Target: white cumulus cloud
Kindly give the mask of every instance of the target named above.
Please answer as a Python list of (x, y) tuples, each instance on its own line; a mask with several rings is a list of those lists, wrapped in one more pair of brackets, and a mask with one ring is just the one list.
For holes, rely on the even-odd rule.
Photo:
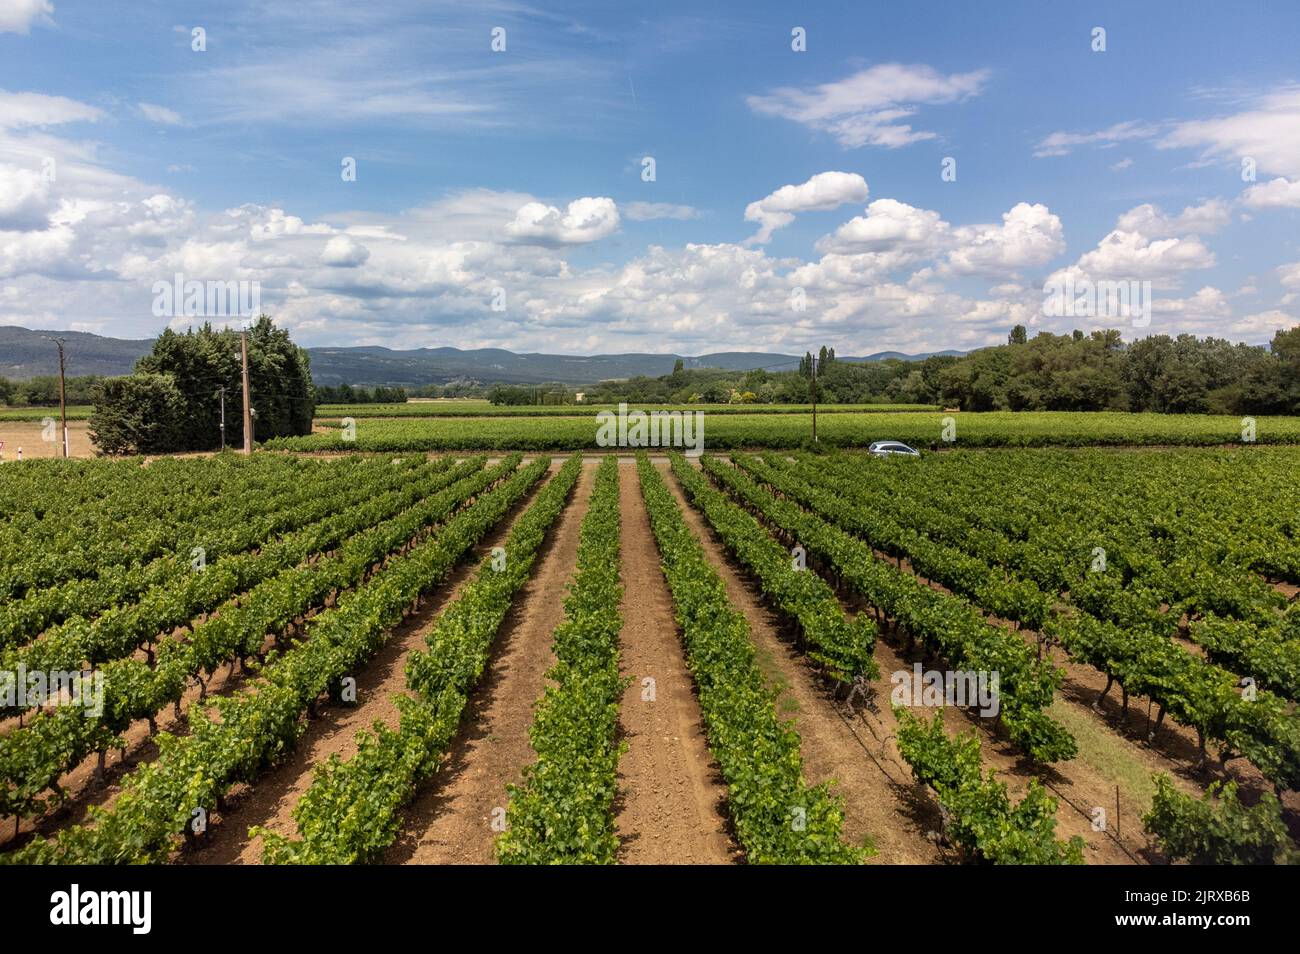
[(1062, 221), (1043, 204), (1021, 202), (1002, 215), (1002, 224), (967, 226), (956, 229), (953, 234), (956, 246), (948, 255), (948, 267), (957, 274), (1014, 275), (1021, 269), (1043, 265), (1065, 250)]
[(922, 251), (934, 251), (938, 240), (947, 236), (952, 229), (936, 211), (917, 208), (894, 199), (878, 199), (867, 207), (867, 215), (855, 217), (842, 225), (832, 236), (822, 241), (822, 248), (828, 251), (877, 251), (905, 246)]
[(370, 250), (347, 235), (339, 235), (329, 239), (324, 248), (321, 255), (322, 264), (333, 267), (354, 268), (364, 264), (370, 257)]
[(1276, 332), (1293, 328), (1300, 322), (1300, 316), (1277, 309), (1271, 309), (1266, 311), (1246, 315), (1232, 322), (1230, 328), (1234, 336), (1242, 336), (1262, 341), (1270, 339)]
[(538, 202), (529, 202), (518, 209), (513, 220), (505, 227), (506, 234), (513, 242), (555, 247), (593, 242), (613, 234), (619, 226), (619, 213), (614, 200), (606, 197), (583, 197), (570, 202), (565, 210)]
[(1211, 234), (1230, 222), (1231, 214), (1229, 204), (1220, 199), (1213, 199), (1196, 206), (1188, 206), (1177, 216), (1166, 215), (1157, 205), (1149, 203), (1142, 204), (1119, 216), (1116, 227), (1119, 230), (1139, 233), (1149, 238), (1163, 237), (1188, 233), (1197, 234)]
[(44, 176), (34, 170), (0, 163), (0, 230), (25, 231), (45, 229), (48, 225), (49, 214), (52, 207), (49, 185)]
[(829, 171), (814, 175), (803, 184), (783, 186), (762, 199), (750, 203), (745, 210), (744, 220), (760, 224), (759, 230), (748, 242), (752, 244), (763, 244), (769, 241), (774, 231), (793, 222), (796, 214), (801, 212), (831, 210), (845, 203), (865, 201), (869, 193), (868, 185), (860, 174)]
[(1001, 223), (952, 226), (937, 211), (922, 209), (891, 199), (880, 199), (869, 204), (866, 216), (855, 217), (818, 243), (817, 249), (826, 254), (819, 267), (829, 267), (843, 275), (848, 271), (865, 280), (927, 261), (936, 264), (939, 275), (983, 275), (991, 277), (1016, 277), (1021, 269), (1043, 265), (1064, 250), (1063, 229), (1060, 219), (1043, 204), (1019, 203), (1003, 215)]
[(1215, 255), (1199, 239), (1192, 237), (1151, 240), (1136, 232), (1114, 230), (1101, 240), (1096, 249), (1086, 253), (1079, 260), (1079, 266), (1094, 277), (1122, 280), (1158, 280), (1170, 278), (1183, 271), (1207, 268), (1215, 265)]
[(1268, 182), (1254, 185), (1245, 190), (1241, 199), (1245, 205), (1255, 208), (1300, 208), (1300, 178), (1291, 181), (1281, 176)]

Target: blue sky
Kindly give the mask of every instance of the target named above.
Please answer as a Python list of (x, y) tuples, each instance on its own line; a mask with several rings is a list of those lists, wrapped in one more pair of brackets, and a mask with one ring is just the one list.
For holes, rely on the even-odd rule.
[[(1300, 5), (1279, 3), (991, 4), (651, 4), (385, 3), (8, 0), (0, 4), (0, 322), (139, 337), (196, 320), (156, 308), (156, 281), (257, 282), (262, 305), (306, 344), (456, 345), (573, 352), (838, 349), (842, 354), (996, 344), (1016, 322), (1047, 331), (1116, 326), (1133, 335), (1188, 332), (1262, 343), (1300, 317)], [(1155, 303), (1146, 321), (1112, 313), (1062, 318), (1043, 313), (1045, 282), (1151, 281)], [(343, 157), (356, 159), (356, 181), (340, 176)], [(806, 51), (791, 49), (793, 28), (806, 30)], [(505, 29), (505, 51), (491, 49), (493, 29)], [(955, 159), (955, 181), (940, 177), (944, 159)], [(1105, 52), (1094, 50), (1094, 27), (1105, 28)], [(655, 180), (643, 181), (645, 156), (655, 159)]]

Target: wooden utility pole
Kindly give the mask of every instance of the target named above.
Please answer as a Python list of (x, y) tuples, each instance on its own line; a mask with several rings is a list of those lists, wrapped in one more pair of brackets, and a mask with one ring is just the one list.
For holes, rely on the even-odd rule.
[(66, 411), (66, 398), (64, 348), (67, 339), (59, 338), (52, 338), (45, 336), (49, 340), (55, 342), (58, 349), (59, 357), (61, 430), (62, 457), (66, 459), (69, 455), (69, 447)]
[(64, 339), (58, 339), (58, 345), (60, 368), (60, 399), (62, 451), (65, 460), (69, 455), (67, 418), (66, 413), (66, 394), (64, 350)]
[(247, 330), (241, 332), (242, 387), (243, 401), (243, 414), (244, 430), (243, 453), (251, 455), (252, 447), (252, 424), (248, 365)]

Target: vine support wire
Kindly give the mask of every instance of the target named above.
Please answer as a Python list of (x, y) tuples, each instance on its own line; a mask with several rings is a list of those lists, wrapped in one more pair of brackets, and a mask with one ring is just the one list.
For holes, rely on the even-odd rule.
[[(861, 737), (841, 706), (835, 705), (834, 709), (865, 754), (890, 781), (896, 784), (906, 784), (894, 776), (871, 751)], [(1143, 861), (1120, 840), (1119, 819), (1119, 788), (1117, 784), (1116, 789), (1116, 830), (1112, 832), (1108, 824), (1101, 832), (1135, 863)], [(1078, 805), (1049, 780), (1040, 778), (1040, 783), (1053, 792), (1058, 799), (1058, 803), (1065, 803), (1080, 816), (1091, 823), (1092, 819), (1091, 813)], [(851, 709), (852, 714), (870, 727), (862, 713)], [(888, 743), (889, 736), (883, 742)]]

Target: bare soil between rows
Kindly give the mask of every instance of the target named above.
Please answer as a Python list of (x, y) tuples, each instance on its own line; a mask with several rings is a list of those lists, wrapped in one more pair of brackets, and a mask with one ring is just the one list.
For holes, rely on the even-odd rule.
[(184, 863), (215, 864), (260, 864), (262, 844), (248, 837), (249, 828), (256, 825), (287, 835), (297, 834), (291, 812), (312, 782), (314, 766), (334, 755), (346, 759), (356, 753), (356, 734), (379, 721), (395, 729), (400, 718), (393, 696), (406, 693), (405, 665), (411, 650), (425, 647), (425, 640), (441, 613), (470, 580), (482, 558), (506, 539), (511, 525), (540, 489), (540, 483), (473, 548), (474, 557), (467, 556), (437, 590), (425, 597), (420, 609), (395, 628), (382, 648), (355, 675), (357, 683), (357, 704), (321, 704), (297, 744), (281, 763), (261, 775), (253, 786), (238, 785), (227, 798), (224, 810), (213, 814), (203, 839), (179, 854), (175, 860)]
[(888, 864), (933, 864), (945, 861), (944, 853), (929, 833), (940, 822), (937, 808), (929, 804), (900, 759), (889, 754), (881, 745), (892, 733), (892, 714), (879, 730), (859, 732), (843, 702), (836, 699), (830, 686), (812, 671), (778, 613), (769, 608), (699, 512), (687, 502), (681, 488), (666, 464), (659, 468), (682, 509), (687, 524), (696, 535), (723, 580), (731, 602), (747, 619), (760, 664), (770, 685), (777, 690), (778, 715), (792, 720), (800, 737), (805, 779), (812, 784), (829, 783), (842, 801), (844, 816), (842, 834), (845, 842), (873, 845), (877, 862)]
[[(1160, 860), (1141, 830), (1140, 816), (1150, 808), (1154, 774), (1167, 774), (1181, 791), (1201, 797), (1211, 783), (1231, 781), (1237, 784), (1244, 803), (1253, 805), (1262, 794), (1274, 788), (1252, 763), (1238, 756), (1225, 764), (1212, 756), (1198, 769), (1199, 749), (1195, 730), (1166, 717), (1155, 732), (1158, 708), (1151, 698), (1130, 694), (1126, 708), (1118, 684), (1111, 686), (1105, 698), (1100, 697), (1108, 682), (1104, 672), (1074, 660), (1058, 645), (1048, 649), (1048, 657), (1064, 673), (1057, 700), (1049, 714), (1059, 719), (1066, 718), (1081, 729), (1086, 724), (1108, 735), (1106, 752), (1088, 752), (1081, 740), (1081, 757), (1057, 766), (1055, 771), (1085, 763), (1091, 754), (1101, 773), (1119, 792), (1107, 803), (1097, 799), (1090, 810), (1105, 806), (1110, 820), (1109, 835), (1116, 836), (1115, 817), (1120, 816), (1119, 840), (1131, 851), (1150, 861)], [(1300, 834), (1300, 793), (1285, 791), (1280, 795), (1284, 816), (1294, 838)], [(946, 586), (919, 575), (906, 557), (898, 559), (874, 549), (877, 558), (892, 563), (938, 592), (953, 595)], [(1037, 645), (1038, 633), (1017, 627), (1014, 622), (986, 613), (986, 621), (1014, 633), (1032, 645)], [(1193, 655), (1204, 657), (1203, 648), (1187, 640), (1173, 637), (1180, 647)], [(1051, 775), (1043, 774), (1043, 779), (1058, 797), (1075, 801), (1069, 793), (1051, 784)], [(1121, 828), (1125, 817), (1131, 821), (1128, 830)], [(1207, 739), (1207, 751), (1213, 752), (1214, 744)]]
[[(1141, 861), (1146, 839), (1140, 837), (1139, 806), (1121, 796), (1116, 819), (1115, 778), (1099, 767), (1078, 759), (1048, 767), (1035, 765), (998, 733), (991, 719), (980, 718), (973, 710), (942, 709), (945, 728), (952, 734), (975, 728), (981, 735), (983, 763), (996, 771), (1014, 797), (1022, 797), (1031, 779), (1038, 778), (1058, 797), (1057, 837), (1081, 836), (1086, 846), (1085, 858), (1089, 863), (1132, 864)], [(874, 653), (883, 675), (870, 686), (870, 701), (864, 705), (855, 697), (850, 721), (857, 759), (876, 763), (879, 775), (888, 775), (893, 786), (892, 798), (907, 803), (895, 809), (912, 823), (925, 822), (930, 825), (929, 837), (938, 838), (939, 814), (932, 796), (915, 784), (894, 743), (896, 725), (891, 708), (892, 676), (897, 673), (910, 676), (916, 662), (927, 669), (947, 667), (925, 657), (919, 647), (909, 647), (906, 640), (887, 639), (894, 634), (880, 633)], [(738, 588), (756, 590), (743, 569), (736, 564), (696, 510), (690, 508), (691, 521), (703, 538), (711, 542), (714, 561), (736, 577)], [(884, 818), (870, 834), (877, 842), (883, 860), (892, 860), (894, 827)], [(1118, 758), (1128, 763), (1137, 758), (1145, 768), (1151, 765), (1149, 757), (1117, 737)], [(845, 833), (854, 832), (854, 790), (841, 779), (845, 805)], [(849, 612), (867, 611), (865, 603), (841, 592), (841, 602)], [(1104, 808), (1107, 814), (1107, 830), (1094, 830), (1092, 818), (1095, 808)], [(934, 710), (912, 705), (913, 712), (925, 718), (933, 718)], [(851, 747), (835, 753), (841, 765), (854, 755)], [(784, 621), (772, 615), (771, 627), (780, 633)], [(838, 703), (823, 690), (824, 704), (833, 709)], [(817, 744), (804, 741), (805, 761)], [(787, 629), (786, 645), (793, 645), (795, 635)], [(804, 736), (802, 724), (796, 714), (796, 726)], [(764, 612), (756, 595), (755, 604)]]
[(615, 808), (615, 827), (620, 841), (619, 862), (636, 864), (724, 864), (739, 860), (741, 853), (729, 832), (724, 812), (726, 789), (707, 745), (701, 713), (678, 633), (672, 599), (663, 576), (660, 559), (641, 492), (634, 461), (620, 461), (620, 523), (624, 593), (619, 610), (622, 615), (621, 672), (631, 680), (620, 707), (620, 729), (627, 748), (619, 763), (619, 792)]
[(564, 618), (563, 600), (575, 567), (581, 521), (587, 512), (595, 469), (584, 467), (572, 498), (546, 536), (535, 560), (529, 581), (515, 594), (482, 679), (471, 696), (457, 737), (440, 768), (405, 811), (401, 835), (383, 859), (388, 863), (443, 864), (494, 864), (494, 846), (508, 798), (507, 784), (521, 782), (524, 768), (535, 760), (528, 734), (536, 704), (544, 692), (547, 672), (555, 662), (551, 647), (553, 631)]

